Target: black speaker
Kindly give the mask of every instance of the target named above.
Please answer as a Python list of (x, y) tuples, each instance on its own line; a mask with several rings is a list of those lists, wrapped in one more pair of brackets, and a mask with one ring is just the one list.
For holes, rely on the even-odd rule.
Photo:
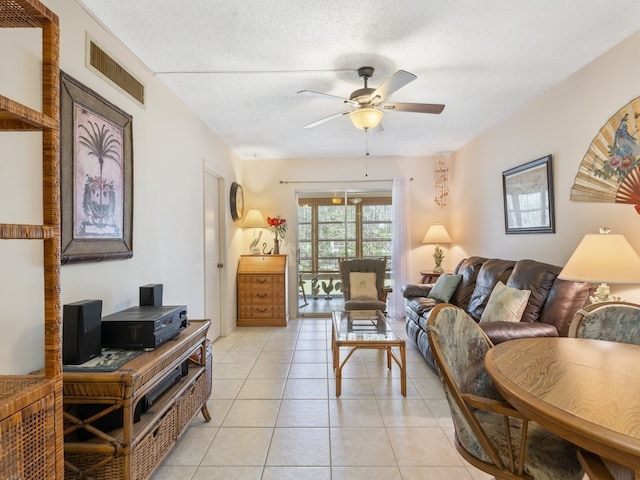
[(139, 296), (139, 306), (162, 306), (163, 284), (148, 284), (140, 287)]
[(76, 365), (81, 364), (101, 354), (101, 324), (102, 300), (83, 300), (74, 303), (63, 305), (63, 364), (68, 365)]

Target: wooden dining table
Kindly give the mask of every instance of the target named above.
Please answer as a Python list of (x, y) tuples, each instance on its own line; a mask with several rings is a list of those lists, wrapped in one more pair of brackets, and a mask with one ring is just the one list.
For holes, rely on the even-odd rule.
[(502, 343), (490, 349), (485, 358), (486, 370), (505, 399), (527, 417), (559, 436), (606, 460), (619, 479), (630, 473), (631, 479), (640, 468), (640, 346), (628, 344), (578, 338), (544, 337), (514, 340)]

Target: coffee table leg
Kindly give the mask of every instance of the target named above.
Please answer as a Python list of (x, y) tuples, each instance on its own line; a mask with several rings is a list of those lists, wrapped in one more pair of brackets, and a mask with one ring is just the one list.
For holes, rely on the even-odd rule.
[(337, 368), (335, 369), (336, 385), (336, 397), (339, 397), (341, 394), (341, 372), (342, 368), (340, 364), (339, 363), (339, 357), (337, 360)]
[(335, 337), (333, 337), (332, 340), (332, 353), (333, 369), (335, 370), (338, 366), (338, 351), (339, 347), (336, 344)]
[(406, 346), (403, 342), (400, 347), (401, 367), (400, 365), (401, 371), (401, 391), (402, 395), (406, 397)]

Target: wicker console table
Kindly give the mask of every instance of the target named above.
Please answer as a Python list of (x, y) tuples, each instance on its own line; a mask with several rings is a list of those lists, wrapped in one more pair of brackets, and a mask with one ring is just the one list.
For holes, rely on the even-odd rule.
[[(141, 353), (117, 370), (109, 372), (63, 372), (65, 438), (65, 479), (123, 480), (140, 480), (149, 478), (197, 412), (201, 411), (207, 422), (211, 419), (205, 403), (211, 394), (212, 378), (212, 347), (206, 336), (210, 320), (191, 320), (189, 326), (176, 337), (150, 352)], [(188, 374), (183, 376), (141, 413), (141, 407), (149, 393), (153, 391), (175, 371), (183, 366), (188, 361)], [(103, 426), (107, 418), (113, 424), (114, 415), (123, 427), (108, 429)]]

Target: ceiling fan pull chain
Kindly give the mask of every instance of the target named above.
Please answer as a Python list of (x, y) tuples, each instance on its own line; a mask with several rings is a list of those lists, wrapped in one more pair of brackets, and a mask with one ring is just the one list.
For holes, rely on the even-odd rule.
[(368, 166), (369, 148), (368, 142), (369, 136), (369, 129), (365, 129), (365, 177), (368, 177)]

